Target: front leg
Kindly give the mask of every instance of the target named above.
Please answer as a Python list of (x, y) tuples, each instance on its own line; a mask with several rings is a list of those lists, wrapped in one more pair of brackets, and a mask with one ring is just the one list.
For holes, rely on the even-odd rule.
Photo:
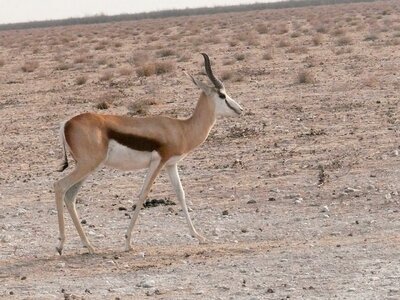
[(132, 231), (137, 220), (141, 209), (146, 198), (155, 179), (164, 165), (160, 157), (157, 152), (153, 152), (151, 161), (149, 169), (142, 187), (136, 207), (126, 234), (126, 248), (125, 246), (126, 251), (132, 250), (131, 239)]
[(199, 243), (202, 244), (207, 242), (206, 238), (199, 234), (195, 229), (190, 218), (185, 198), (185, 193), (182, 186), (179, 175), (178, 171), (177, 164), (174, 164), (166, 167), (170, 180), (170, 181), (174, 188), (178, 199), (182, 207), (191, 235), (199, 240)]

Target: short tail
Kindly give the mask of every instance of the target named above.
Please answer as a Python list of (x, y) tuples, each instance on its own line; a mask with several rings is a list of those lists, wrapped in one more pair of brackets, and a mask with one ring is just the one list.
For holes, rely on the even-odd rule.
[(63, 148), (64, 159), (62, 163), (58, 169), (57, 171), (59, 172), (63, 172), (69, 166), (67, 154), (66, 150), (65, 139), (64, 128), (65, 124), (64, 122), (61, 126), (60, 133), (60, 137)]

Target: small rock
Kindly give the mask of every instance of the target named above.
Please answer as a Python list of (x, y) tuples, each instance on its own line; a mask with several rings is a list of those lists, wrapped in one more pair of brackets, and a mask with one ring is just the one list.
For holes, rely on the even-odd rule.
[(122, 207), (122, 206), (117, 209), (120, 211), (125, 211), (128, 209), (126, 207)]
[(274, 293), (274, 290), (272, 288), (268, 288), (267, 291), (267, 293)]
[(330, 211), (328, 206), (323, 206), (321, 210), (321, 212), (329, 212)]
[(137, 257), (142, 258), (146, 257), (145, 256), (145, 252), (139, 252), (137, 255)]
[(228, 215), (229, 214), (228, 210), (224, 210), (222, 213), (222, 215)]
[(249, 231), (245, 228), (242, 228), (241, 231), (242, 233), (246, 233)]
[(358, 192), (361, 190), (349, 187), (346, 187), (344, 191), (345, 193), (349, 193)]
[(256, 200), (252, 199), (251, 198), (248, 202), (247, 200), (247, 204), (253, 204), (257, 203)]
[(155, 281), (151, 279), (148, 279), (141, 281), (139, 284), (140, 287), (147, 288), (151, 288), (155, 286)]
[(324, 214), (323, 217), (326, 218), (330, 218), (330, 216), (326, 214)]
[(275, 201), (277, 200), (273, 197), (269, 197), (268, 200), (269, 201)]
[(293, 202), (296, 204), (301, 204), (303, 202), (303, 198), (299, 197)]

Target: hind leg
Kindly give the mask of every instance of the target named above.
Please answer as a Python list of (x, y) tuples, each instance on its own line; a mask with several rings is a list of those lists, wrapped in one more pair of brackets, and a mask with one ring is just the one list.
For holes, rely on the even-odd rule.
[(74, 224), (79, 234), (83, 244), (88, 248), (90, 253), (94, 253), (94, 250), (87, 238), (81, 226), (75, 207), (75, 198), (82, 184), (84, 179), (92, 172), (92, 169), (87, 169), (85, 172), (77, 167), (73, 172), (55, 183), (55, 187), (56, 201), (58, 216), (59, 230), (60, 235), (59, 240), (60, 240), (59, 244), (56, 248), (61, 256), (66, 238), (65, 233), (64, 208), (64, 201), (70, 214)]
[(88, 249), (90, 253), (94, 253), (94, 249), (90, 242), (89, 241), (81, 225), (76, 209), (76, 204), (75, 197), (83, 182), (82, 180), (71, 187), (67, 192), (64, 200), (67, 208), (70, 214), (74, 224), (77, 230), (83, 244)]

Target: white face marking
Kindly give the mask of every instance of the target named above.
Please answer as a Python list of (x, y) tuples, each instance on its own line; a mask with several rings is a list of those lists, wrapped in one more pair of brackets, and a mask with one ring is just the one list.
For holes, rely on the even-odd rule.
[[(229, 96), (226, 94), (225, 90), (221, 90), (219, 93), (215, 93), (213, 97), (216, 107), (216, 114), (222, 116), (239, 116), (242, 112), (242, 107), (235, 101)], [(225, 98), (221, 98), (219, 94), (224, 95), (225, 95)]]
[(107, 157), (104, 163), (107, 166), (122, 170), (135, 170), (149, 168), (152, 156), (152, 152), (141, 151), (133, 150), (125, 146), (120, 144), (113, 140), (110, 140), (109, 144)]

